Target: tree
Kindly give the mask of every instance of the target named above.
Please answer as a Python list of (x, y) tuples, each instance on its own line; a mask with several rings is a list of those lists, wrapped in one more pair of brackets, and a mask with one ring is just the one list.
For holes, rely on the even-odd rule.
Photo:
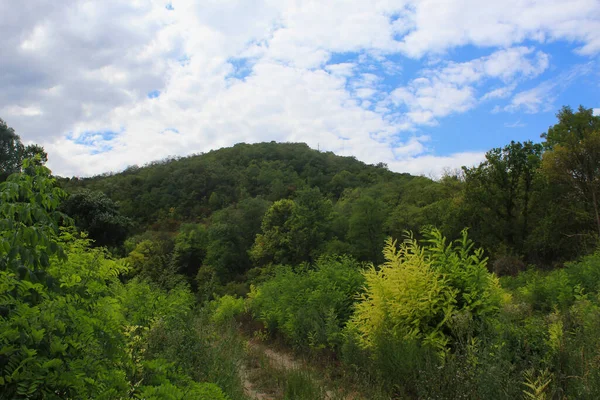
[(19, 136), (15, 133), (14, 129), (8, 126), (4, 120), (0, 119), (0, 182), (4, 181), (10, 174), (21, 171), (23, 160), (27, 158), (35, 158), (36, 154), (40, 157), (33, 163), (40, 165), (44, 164), (47, 160), (47, 154), (41, 146), (35, 144), (26, 146), (23, 145)]
[(524, 244), (531, 229), (530, 212), (532, 208), (532, 197), (539, 167), (541, 160), (542, 146), (529, 141), (522, 143), (513, 141), (503, 148), (495, 148), (486, 153), (486, 160), (476, 167), (470, 168), (463, 167), (465, 178), (465, 207), (467, 212), (472, 215), (471, 221), (475, 234), (486, 246), (499, 248), (498, 241), (509, 250), (522, 253)]
[(593, 110), (580, 106), (577, 112), (573, 112), (571, 108), (565, 106), (557, 113), (558, 123), (549, 128), (548, 132), (542, 135), (545, 140), (544, 145), (547, 150), (543, 158), (543, 171), (551, 182), (571, 188), (568, 194), (574, 199), (585, 203), (593, 214), (592, 220), (600, 236), (600, 214), (598, 202), (600, 198), (600, 117), (593, 115)]
[(349, 222), (348, 240), (353, 247), (353, 255), (363, 261), (370, 261), (377, 264), (381, 261), (381, 250), (383, 246), (385, 238), (385, 234), (383, 230), (386, 214), (384, 203), (369, 196), (363, 196), (356, 201), (352, 206), (352, 213)]
[(89, 233), (89, 237), (94, 240), (96, 245), (101, 246), (117, 246), (123, 243), (128, 233), (131, 226), (131, 220), (120, 213), (117, 203), (116, 203), (102, 192), (98, 191), (82, 190), (71, 195), (63, 204), (61, 208), (65, 213), (73, 218), (77, 227)]
[(248, 258), (246, 254), (247, 248), (244, 247), (238, 232), (234, 225), (217, 223), (211, 226), (208, 230), (208, 242), (206, 256), (203, 265), (212, 267), (222, 283), (232, 280), (236, 275), (241, 274), (249, 267)]
[(411, 234), (399, 245), (389, 237), (383, 251), (386, 262), (378, 268), (373, 266), (365, 272), (366, 291), (360, 295), (360, 300), (356, 305), (354, 314), (349, 324), (349, 331), (358, 334), (359, 341), (365, 348), (372, 348), (385, 343), (385, 339), (400, 340), (418, 340), (445, 353), (452, 341), (454, 332), (449, 327), (452, 323), (452, 318), (462, 311), (482, 322), (497, 313), (501, 304), (502, 292), (497, 278), (486, 269), (487, 258), (483, 257), (483, 248), (476, 249), (464, 229), (459, 239), (450, 242), (436, 228), (424, 231), (424, 240), (418, 242)]
[(13, 128), (7, 126), (7, 124), (0, 118), (0, 181), (4, 181), (10, 174), (18, 171), (20, 167), (21, 159), (24, 148), (19, 137), (15, 132)]
[(294, 217), (298, 234), (297, 244), (304, 252), (303, 258), (311, 262), (317, 258), (325, 242), (330, 238), (332, 227), (331, 227), (333, 208), (331, 201), (324, 198), (319, 188), (313, 188), (297, 191), (294, 202), (297, 204)]
[(256, 198), (247, 198), (236, 204), (215, 212), (211, 219), (211, 223), (208, 229), (207, 251), (204, 266), (211, 267), (222, 281), (240, 276), (252, 266), (248, 251), (254, 242), (256, 234), (260, 232), (260, 227), (263, 216), (271, 203), (261, 198)]
[(19, 273), (20, 278), (31, 277), (49, 266), (51, 256), (56, 255), (63, 258), (64, 254), (58, 243), (57, 238), (61, 222), (65, 220), (65, 216), (57, 210), (62, 199), (66, 197), (66, 193), (56, 186), (56, 181), (50, 177), (50, 170), (42, 166), (31, 165), (31, 160), (27, 159), (23, 162), (25, 168), (31, 168), (31, 174), (12, 174), (7, 181), (0, 184), (0, 270), (6, 270)]
[(257, 234), (254, 244), (249, 253), (252, 260), (256, 263), (260, 265), (271, 263), (280, 263), (284, 264), (295, 263), (301, 261), (298, 252), (297, 240), (295, 228), (293, 225), (293, 217), (297, 207), (295, 202), (289, 199), (285, 199), (274, 202), (271, 207), (267, 210), (261, 224), (261, 229), (262, 233)]
[(171, 261), (176, 268), (178, 273), (182, 274), (187, 277), (190, 282), (193, 285), (195, 281), (194, 279), (206, 256), (207, 251), (208, 235), (206, 226), (199, 224), (183, 224), (180, 228), (178, 235), (175, 239), (173, 253)]
[(323, 197), (318, 188), (302, 190), (297, 192), (295, 201), (287, 199), (275, 202), (266, 213), (263, 219), (261, 227), (262, 233), (257, 235), (254, 245), (250, 251), (251, 259), (260, 264), (274, 263), (293, 264), (298, 264), (302, 262), (310, 262), (316, 259), (329, 236), (331, 230), (332, 208), (331, 202)]

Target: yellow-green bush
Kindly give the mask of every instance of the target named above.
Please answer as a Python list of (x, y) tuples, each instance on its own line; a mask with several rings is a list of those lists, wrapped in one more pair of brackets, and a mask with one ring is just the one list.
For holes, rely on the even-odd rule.
[(501, 302), (501, 292), (496, 278), (488, 272), (482, 250), (474, 250), (465, 230), (459, 240), (446, 244), (446, 240), (437, 229), (432, 229), (424, 232), (425, 239), (420, 243), (410, 235), (397, 249), (397, 242), (388, 238), (384, 251), (386, 262), (378, 268), (372, 267), (364, 273), (367, 290), (361, 296), (348, 327), (349, 332), (357, 334), (364, 348), (374, 347), (379, 337), (394, 338), (402, 340), (416, 340), (444, 352), (451, 341), (450, 321), (457, 312), (468, 312), (475, 319), (482, 319), (496, 312)]
[(224, 295), (213, 302), (214, 310), (211, 319), (214, 323), (220, 324), (225, 323), (232, 320), (236, 317), (244, 313), (246, 307), (245, 304), (245, 300), (241, 298), (237, 298), (230, 295)]

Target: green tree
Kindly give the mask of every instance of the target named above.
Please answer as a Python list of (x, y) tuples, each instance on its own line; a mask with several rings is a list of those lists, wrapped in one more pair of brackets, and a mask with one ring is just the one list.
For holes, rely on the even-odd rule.
[(42, 166), (31, 165), (32, 160), (27, 159), (23, 161), (23, 167), (32, 169), (29, 174), (16, 173), (10, 176), (7, 181), (2, 183), (0, 187), (0, 269), (16, 272), (23, 278), (36, 273), (41, 273), (49, 265), (51, 256), (56, 255), (63, 258), (64, 254), (58, 243), (57, 238), (61, 221), (65, 220), (65, 216), (57, 210), (62, 199), (66, 197), (66, 193), (57, 187), (55, 179), (50, 178), (50, 170)]
[(295, 201), (286, 199), (275, 202), (266, 213), (262, 222), (262, 233), (258, 234), (250, 253), (252, 259), (259, 264), (278, 263), (295, 265), (302, 262), (314, 260), (320, 252), (331, 232), (332, 206), (329, 200), (324, 199), (318, 188), (298, 191)]
[(21, 141), (20, 137), (15, 133), (14, 129), (8, 126), (4, 120), (0, 119), (0, 182), (4, 181), (10, 174), (21, 171), (23, 160), (29, 158), (35, 158), (36, 155), (40, 157), (32, 163), (40, 165), (47, 161), (47, 154), (41, 146), (37, 145), (32, 145), (24, 146)]
[(389, 238), (384, 249), (385, 263), (379, 268), (372, 267), (365, 272), (366, 290), (357, 304), (348, 329), (357, 333), (363, 346), (370, 349), (388, 338), (401, 341), (417, 340), (446, 353), (453, 338), (450, 327), (452, 317), (464, 312), (476, 320), (484, 321), (498, 312), (502, 301), (502, 294), (497, 277), (488, 272), (482, 249), (475, 249), (472, 241), (468, 239), (466, 229), (462, 233), (461, 238), (449, 243), (439, 230), (432, 229), (424, 231), (424, 240), (420, 243), (410, 234), (398, 248), (397, 243)]
[(262, 233), (257, 234), (254, 244), (249, 253), (252, 260), (256, 263), (260, 265), (271, 263), (293, 264), (300, 261), (299, 250), (296, 242), (297, 238), (295, 235), (297, 232), (294, 225), (294, 216), (297, 206), (295, 202), (291, 200), (286, 199), (274, 202), (267, 211), (262, 221), (261, 228)]
[(247, 252), (247, 248), (243, 245), (239, 233), (234, 225), (217, 223), (211, 226), (208, 230), (208, 241), (206, 257), (203, 264), (213, 268), (222, 284), (234, 278), (238, 275), (242, 274), (249, 268)]
[(333, 212), (333, 207), (331, 201), (324, 198), (319, 188), (311, 188), (297, 191), (294, 201), (297, 205), (294, 215), (296, 230), (297, 228), (297, 245), (300, 246), (304, 253), (301, 257), (309, 261), (315, 260), (322, 251), (324, 244), (331, 236)]
[(0, 181), (4, 180), (12, 173), (17, 172), (20, 168), (21, 159), (24, 148), (19, 137), (15, 132), (13, 128), (7, 126), (7, 124), (0, 118)]
[(353, 247), (352, 249), (353, 255), (362, 261), (369, 261), (378, 264), (381, 260), (381, 250), (383, 246), (385, 238), (385, 234), (383, 228), (386, 216), (386, 209), (385, 204), (381, 201), (368, 196), (361, 196), (352, 206), (352, 213), (349, 222), (348, 240)]
[(600, 213), (599, 209), (600, 193), (600, 116), (593, 116), (593, 110), (580, 106), (577, 112), (568, 107), (563, 107), (557, 115), (559, 122), (552, 127), (542, 136), (545, 140), (544, 145), (547, 150), (543, 158), (543, 170), (552, 183), (562, 185), (571, 189), (565, 194), (574, 200), (584, 203), (590, 211), (590, 220), (600, 236)]
[(227, 279), (238, 277), (247, 271), (252, 265), (248, 252), (253, 245), (256, 234), (260, 232), (261, 221), (271, 202), (258, 198), (247, 198), (236, 204), (223, 209), (213, 214), (208, 230), (207, 255), (204, 264), (213, 269), (224, 284)]
[(541, 162), (542, 146), (529, 141), (522, 143), (513, 141), (503, 148), (495, 148), (486, 153), (486, 160), (476, 167), (470, 168), (463, 167), (465, 178), (465, 211), (471, 215), (470, 222), (473, 227), (475, 237), (479, 238), (488, 248), (498, 250), (502, 246), (519, 254), (523, 254), (523, 245), (526, 241), (532, 227), (531, 220), (532, 203), (538, 171)]
[(131, 220), (120, 213), (118, 205), (102, 192), (86, 190), (84, 189), (69, 196), (67, 200), (63, 202), (61, 209), (68, 215), (73, 218), (77, 227), (89, 233), (89, 237), (94, 240), (96, 245), (101, 246), (117, 246), (123, 243), (128, 233), (131, 226)]
[(282, 333), (287, 340), (300, 347), (310, 347), (314, 349), (328, 348), (337, 349), (342, 342), (342, 330), (351, 315), (356, 298), (364, 283), (360, 264), (348, 256), (332, 257), (324, 257), (317, 259), (313, 268), (294, 268), (278, 267), (271, 278), (254, 288), (249, 295), (251, 308), (257, 319), (263, 322), (272, 332), (276, 330)]

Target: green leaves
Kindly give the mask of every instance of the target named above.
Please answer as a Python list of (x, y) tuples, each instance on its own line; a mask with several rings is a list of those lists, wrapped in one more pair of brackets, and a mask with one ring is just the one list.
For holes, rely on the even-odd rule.
[(313, 269), (299, 267), (294, 271), (289, 267), (278, 267), (275, 276), (252, 290), (250, 294), (250, 307), (256, 318), (264, 322), (269, 329), (281, 332), (290, 342), (299, 347), (324, 348), (336, 349), (341, 345), (343, 327), (351, 315), (353, 305), (364, 281), (360, 271), (362, 266), (350, 257), (321, 257)]
[[(144, 351), (147, 344), (146, 333), (158, 324), (172, 330), (189, 317), (194, 298), (186, 287), (175, 287), (168, 293), (136, 280), (124, 286), (118, 278), (128, 269), (123, 261), (115, 261), (104, 248), (90, 248), (91, 240), (59, 226), (66, 218), (56, 210), (64, 194), (55, 184), (47, 169), (26, 161), (23, 166), (28, 173), (14, 174), (0, 186), (0, 325), (0, 397), (13, 399), (58, 398), (105, 399), (124, 398), (155, 390), (158, 394), (164, 385), (181, 394), (178, 398), (225, 398), (217, 387), (195, 383), (185, 375), (176, 375), (156, 385), (143, 372)], [(129, 333), (124, 327), (133, 322), (142, 328)], [(155, 360), (159, 368), (170, 368), (165, 361)]]
[(420, 340), (444, 353), (453, 338), (448, 334), (451, 317), (458, 312), (467, 312), (475, 318), (483, 319), (497, 311), (500, 304), (500, 291), (496, 278), (486, 270), (486, 261), (481, 250), (473, 250), (473, 244), (467, 237), (466, 229), (460, 239), (447, 244), (446, 238), (436, 229), (428, 229), (423, 232), (424, 240), (420, 243), (409, 234), (397, 249), (397, 242), (388, 238), (384, 251), (386, 262), (379, 268), (373, 267), (365, 272), (366, 290), (361, 296), (349, 325), (349, 331), (357, 333), (363, 347), (371, 348), (377, 344), (382, 337), (388, 336), (402, 340)]
[(48, 267), (50, 257), (55, 256), (64, 259), (64, 253), (57, 241), (59, 226), (63, 221), (69, 221), (62, 214), (56, 211), (61, 200), (67, 194), (55, 186), (55, 180), (49, 177), (50, 172), (46, 167), (36, 165), (30, 160), (25, 160), (22, 165), (28, 170), (28, 174), (22, 173), (11, 175), (7, 182), (0, 184), (0, 269), (18, 271), (23, 278), (27, 277), (32, 278), (31, 273), (39, 269)]

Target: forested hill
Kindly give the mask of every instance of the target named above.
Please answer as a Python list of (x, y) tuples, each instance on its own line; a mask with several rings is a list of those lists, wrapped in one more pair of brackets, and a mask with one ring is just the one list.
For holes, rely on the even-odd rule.
[[(62, 208), (98, 244), (120, 249), (126, 254), (136, 250), (156, 252), (178, 261), (170, 262), (144, 263), (149, 274), (168, 275), (163, 270), (174, 267), (194, 284), (204, 272), (215, 274), (219, 283), (247, 282), (246, 273), (252, 268), (274, 263), (295, 264), (314, 261), (320, 256), (330, 254), (349, 254), (361, 261), (380, 262), (384, 259), (381, 250), (387, 236), (402, 237), (405, 230), (419, 231), (423, 225), (432, 225), (447, 228), (457, 234), (463, 227), (449, 222), (455, 214), (448, 203), (460, 189), (460, 182), (455, 178), (447, 178), (444, 184), (426, 178), (391, 172), (384, 164), (368, 165), (351, 157), (343, 157), (310, 149), (305, 143), (273, 143), (241, 144), (200, 155), (157, 162), (143, 167), (131, 167), (121, 173), (82, 179), (64, 179), (63, 186), (71, 195)], [(171, 253), (178, 247), (188, 249), (185, 263)]]
[(441, 193), (437, 183), (427, 178), (391, 172), (385, 164), (368, 165), (352, 157), (337, 156), (331, 152), (321, 152), (312, 149), (303, 143), (271, 143), (247, 144), (241, 143), (231, 147), (182, 158), (171, 158), (154, 162), (142, 167), (132, 166), (120, 173), (101, 175), (89, 178), (69, 178), (62, 180), (64, 187), (70, 192), (86, 189), (102, 192), (119, 203), (121, 212), (134, 219), (140, 228), (168, 219), (180, 221), (199, 221), (211, 215), (214, 211), (224, 208), (248, 198), (258, 197), (270, 202), (292, 197), (300, 190), (317, 187), (324, 197), (335, 202), (343, 195), (358, 189), (376, 197), (390, 200), (390, 204), (408, 203), (422, 206), (440, 198)]
[[(126, 238), (134, 235), (125, 251), (132, 251), (144, 232), (180, 233), (193, 223), (203, 239), (198, 254), (186, 275), (193, 279), (200, 266), (208, 266), (222, 272), (223, 283), (251, 268), (274, 263), (296, 264), (329, 254), (349, 254), (360, 261), (383, 262), (382, 248), (386, 237), (403, 238), (407, 230), (419, 234), (423, 227), (434, 226), (450, 237), (458, 237), (463, 228), (468, 228), (470, 237), (485, 249), (497, 273), (515, 273), (530, 264), (546, 267), (593, 251), (600, 224), (594, 195), (600, 196), (594, 175), (575, 180), (597, 153), (594, 135), (600, 120), (591, 110), (581, 107), (575, 112), (567, 106), (557, 113), (558, 123), (543, 134), (541, 143), (515, 142), (490, 150), (479, 166), (464, 169), (455, 176), (447, 176), (438, 181), (389, 171), (384, 164), (367, 165), (357, 160), (311, 149), (303, 143), (277, 143), (241, 144), (199, 155), (155, 162), (143, 167), (131, 167), (123, 172), (82, 179), (62, 179), (63, 187), (72, 194), (62, 207), (97, 244), (120, 248)], [(584, 155), (583, 164), (578, 161)]]

